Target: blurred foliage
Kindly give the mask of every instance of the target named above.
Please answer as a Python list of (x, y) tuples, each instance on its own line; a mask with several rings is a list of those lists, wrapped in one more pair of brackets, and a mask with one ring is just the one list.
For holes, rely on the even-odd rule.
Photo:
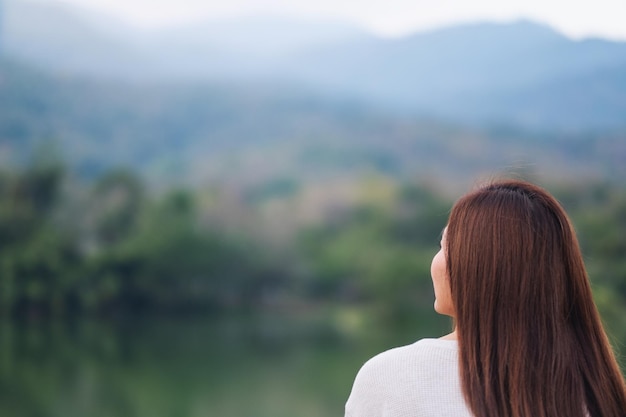
[(141, 180), (128, 171), (111, 171), (81, 190), (63, 191), (64, 171), (60, 165), (36, 165), (22, 171), (8, 172), (0, 174), (0, 264), (2, 268), (0, 312), (6, 316), (29, 317), (60, 316), (77, 313), (115, 314), (122, 312), (183, 312), (232, 308), (247, 308), (256, 304), (268, 289), (284, 284), (286, 277), (281, 264), (269, 262), (263, 250), (252, 242), (201, 227), (196, 205), (196, 196), (187, 190), (174, 190), (150, 199)]
[(441, 231), (446, 223), (449, 204), (425, 187), (407, 186), (394, 193), (388, 201), (358, 205), (341, 217), (304, 232), (300, 240), (302, 249), (313, 271), (307, 293), (320, 298), (339, 297), (340, 302), (376, 304), (387, 321), (395, 321), (409, 318), (417, 311), (431, 309), (433, 300), (430, 276), (430, 265)]
[[(0, 173), (0, 311), (7, 317), (48, 317), (81, 314), (114, 315), (127, 312), (181, 313), (284, 309), (292, 310), (318, 304), (365, 307), (381, 321), (396, 324), (433, 309), (429, 267), (452, 202), (430, 184), (401, 184), (394, 180), (373, 177), (358, 183), (349, 183), (316, 199), (336, 199), (335, 204), (312, 204), (306, 185), (280, 180), (249, 192), (241, 189), (226, 210), (219, 208), (221, 194), (201, 189), (174, 188), (167, 191), (150, 191), (139, 176), (128, 170), (109, 171), (91, 183), (75, 184), (60, 163), (38, 159), (27, 168)], [(608, 182), (578, 188), (561, 186), (556, 192), (575, 222), (601, 312), (615, 341), (626, 344), (626, 331), (621, 318), (626, 316), (626, 190)], [(264, 225), (273, 212), (266, 212), (268, 201), (288, 203), (279, 222), (268, 228), (247, 229), (248, 225)], [(300, 198), (318, 211), (313, 220), (295, 220)], [(276, 239), (275, 227), (284, 229), (280, 239)]]

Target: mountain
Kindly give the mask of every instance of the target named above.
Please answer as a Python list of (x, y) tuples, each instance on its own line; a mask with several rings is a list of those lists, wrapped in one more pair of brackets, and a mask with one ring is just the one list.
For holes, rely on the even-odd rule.
[[(314, 54), (304, 53), (286, 65), (285, 76), (293, 74), (334, 91), (340, 90), (398, 107), (416, 108), (426, 112), (469, 120), (474, 116), (506, 116), (501, 106), (504, 101), (539, 100), (546, 95), (544, 88), (558, 83), (560, 90), (580, 90), (579, 80), (583, 78), (588, 82), (602, 82), (608, 89), (607, 80), (595, 79), (610, 70), (616, 94), (626, 93), (622, 87), (626, 78), (626, 44), (599, 40), (572, 41), (544, 26), (525, 21), (508, 24), (495, 24), (489, 23), (460, 26), (419, 34), (404, 39), (360, 43), (348, 48), (342, 46), (318, 51)], [(591, 112), (587, 117), (579, 120), (594, 125), (604, 123)], [(601, 107), (608, 104), (602, 95), (588, 97)], [(616, 112), (626, 112), (621, 102), (614, 102)], [(569, 103), (564, 100), (560, 104), (566, 109)], [(528, 97), (532, 91), (536, 98)]]
[[(487, 88), (492, 89), (537, 79), (546, 73), (545, 69), (534, 67), (533, 62), (547, 50), (553, 50), (569, 44), (568, 40), (545, 27), (527, 21), (510, 24), (474, 24), (421, 33), (403, 39), (358, 43), (347, 48), (343, 45), (311, 53), (304, 53), (297, 59), (293, 59), (294, 66), (290, 71), (301, 73), (306, 77), (348, 88), (361, 88), (371, 94), (385, 97), (419, 101), (421, 97), (427, 98), (434, 94), (455, 94), (473, 92)], [(313, 65), (320, 61), (325, 65)], [(552, 65), (546, 65), (547, 69), (551, 69)]]
[[(547, 178), (571, 181), (605, 180), (623, 183), (626, 173), (624, 144), (626, 131), (588, 134), (565, 132), (530, 132), (511, 126), (495, 126), (489, 129), (461, 126), (442, 121), (418, 119), (413, 115), (392, 113), (362, 102), (333, 98), (304, 89), (276, 84), (142, 84), (114, 81), (91, 80), (49, 75), (0, 59), (0, 165), (5, 169), (23, 164), (46, 143), (53, 143), (73, 173), (81, 178), (93, 178), (112, 167), (128, 165), (160, 187), (176, 182), (196, 184), (215, 182), (247, 187), (288, 178), (302, 183), (355, 178), (378, 173), (402, 179), (421, 178), (459, 184), (480, 174), (522, 168)], [(603, 90), (603, 86), (589, 85), (591, 89)]]
[(6, 0), (4, 47), (5, 55), (57, 72), (102, 78), (156, 82), (205, 82), (248, 85), (263, 83), (304, 88), (330, 97), (355, 99), (391, 110), (479, 124), (516, 123), (527, 128), (578, 130), (626, 128), (626, 102), (626, 43), (596, 39), (572, 40), (544, 25), (524, 20), (507, 23), (474, 23), (418, 33), (399, 39), (382, 39), (343, 22), (292, 20), (281, 18), (257, 17), (205, 21), (192, 25), (152, 31), (138, 31), (113, 20), (54, 3), (37, 3), (30, 0)]
[[(567, 131), (581, 131), (597, 129), (604, 130), (615, 130), (624, 129), (626, 109), (626, 66), (619, 66), (588, 70), (549, 79), (510, 91), (494, 92), (490, 94), (477, 94), (472, 98), (460, 101), (457, 105), (451, 104), (445, 109), (450, 116), (460, 120), (496, 123), (506, 121), (510, 124), (528, 128)], [(468, 102), (481, 103), (470, 107)]]

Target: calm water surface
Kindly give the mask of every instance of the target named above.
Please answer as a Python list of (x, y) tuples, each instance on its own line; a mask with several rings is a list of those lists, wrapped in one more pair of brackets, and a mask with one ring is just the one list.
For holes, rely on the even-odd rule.
[(445, 331), (447, 321), (431, 316), (394, 330), (380, 326), (361, 326), (359, 331), (350, 330), (350, 326), (336, 326), (323, 321), (275, 316), (274, 317), (167, 319), (138, 319), (122, 322), (83, 321), (76, 323), (23, 323), (5, 322), (0, 324), (0, 415), (4, 417), (194, 417), (198, 416), (247, 417), (326, 417), (343, 415), (343, 407), (356, 372), (365, 360), (381, 350)]

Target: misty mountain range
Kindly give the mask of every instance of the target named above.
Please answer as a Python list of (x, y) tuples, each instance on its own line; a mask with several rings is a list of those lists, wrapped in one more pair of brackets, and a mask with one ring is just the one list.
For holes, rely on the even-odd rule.
[(544, 25), (528, 21), (519, 21), (506, 24), (480, 23), (451, 27), (395, 39), (379, 38), (364, 30), (341, 22), (301, 21), (262, 17), (213, 21), (157, 31), (140, 31), (115, 20), (65, 5), (18, 0), (5, 0), (0, 44), (3, 57), (15, 59), (56, 73), (147, 82), (179, 81), (190, 82), (268, 83), (301, 86), (322, 95), (358, 100), (392, 110), (465, 122), (513, 124), (529, 128), (577, 130), (612, 129), (626, 127), (626, 42), (615, 42), (599, 39), (572, 40)]

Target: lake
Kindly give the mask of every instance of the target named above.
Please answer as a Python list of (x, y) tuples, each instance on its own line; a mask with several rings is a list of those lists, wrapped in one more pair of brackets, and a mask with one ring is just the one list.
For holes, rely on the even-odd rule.
[(71, 322), (1, 322), (0, 327), (0, 414), (4, 417), (188, 417), (210, 416), (231, 417), (328, 417), (341, 415), (355, 375), (362, 363), (377, 352), (421, 338), (443, 334), (449, 326), (448, 320), (431, 314), (391, 328), (347, 313), (332, 317), (305, 314), (275, 313), (258, 316), (230, 317), (137, 318), (122, 320), (79, 320)]

